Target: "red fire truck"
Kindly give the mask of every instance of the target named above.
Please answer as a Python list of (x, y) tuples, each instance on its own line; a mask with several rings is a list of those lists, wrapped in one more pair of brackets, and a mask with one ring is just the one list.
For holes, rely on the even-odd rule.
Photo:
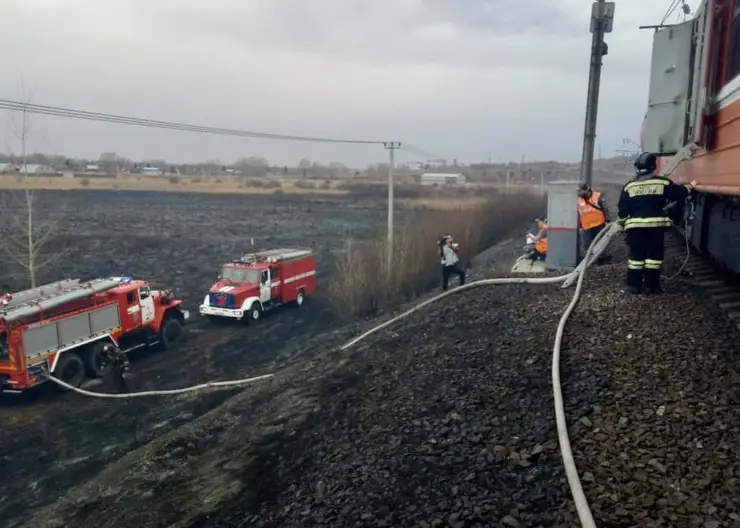
[(77, 279), (58, 282), (0, 297), (0, 392), (19, 392), (38, 385), (50, 375), (77, 387), (88, 377), (102, 377), (110, 371), (112, 364), (104, 358), (105, 345), (117, 346), (124, 352), (143, 347), (159, 345), (168, 348), (182, 336), (182, 326), (189, 317), (189, 313), (174, 296), (171, 291), (151, 289), (147, 282), (126, 277), (116, 277), (82, 282)]
[(316, 289), (316, 263), (313, 251), (309, 249), (277, 249), (262, 252), (246, 254), (242, 258), (223, 265), (222, 269), (217, 281), (211, 288), (200, 307), (200, 313), (211, 318), (231, 318), (241, 321), (246, 315), (250, 321), (258, 321), (265, 311), (291, 302), (302, 306), (306, 296), (314, 293)]

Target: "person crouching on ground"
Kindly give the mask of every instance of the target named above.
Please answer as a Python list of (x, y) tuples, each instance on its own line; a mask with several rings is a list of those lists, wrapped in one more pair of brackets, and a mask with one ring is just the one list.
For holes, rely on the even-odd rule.
[(535, 252), (533, 260), (544, 260), (546, 257), (548, 245), (547, 236), (547, 232), (548, 228), (547, 219), (537, 219), (536, 222), (538, 230), (537, 234), (533, 239)]
[(465, 272), (459, 266), (459, 256), (458, 258), (459, 245), (455, 243), (451, 235), (447, 235), (442, 237), (439, 243), (439, 253), (441, 258), (442, 274), (442, 290), (447, 291), (450, 277), (453, 273), (459, 277), (460, 285), (465, 284)]

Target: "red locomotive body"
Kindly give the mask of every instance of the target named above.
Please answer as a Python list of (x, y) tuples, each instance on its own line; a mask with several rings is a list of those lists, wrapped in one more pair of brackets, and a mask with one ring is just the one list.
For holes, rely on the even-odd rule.
[(86, 377), (98, 377), (106, 375), (112, 366), (104, 357), (103, 348), (107, 343), (118, 347), (124, 352), (146, 346), (161, 345), (168, 348), (182, 336), (182, 325), (190, 316), (170, 291), (152, 290), (147, 282), (128, 278), (96, 279), (85, 283), (78, 280), (67, 280), (4, 296), (0, 302), (0, 392), (20, 392), (39, 384), (52, 375), (74, 386), (80, 385)]
[(218, 280), (211, 288), (200, 307), (200, 314), (213, 318), (225, 317), (240, 320), (247, 316), (249, 320), (258, 320), (264, 311), (292, 302), (302, 306), (306, 296), (316, 292), (316, 263), (314, 253), (308, 249), (277, 249), (258, 253), (248, 254), (223, 266)]

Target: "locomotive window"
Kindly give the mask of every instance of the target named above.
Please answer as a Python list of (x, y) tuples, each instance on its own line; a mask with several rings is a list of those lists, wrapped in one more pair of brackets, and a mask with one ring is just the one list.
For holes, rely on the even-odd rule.
[(127, 295), (127, 304), (132, 305), (135, 301), (135, 296), (133, 292), (129, 292)]
[(147, 299), (150, 295), (150, 291), (148, 287), (144, 287), (140, 288), (140, 299), (143, 300)]
[(730, 36), (728, 44), (728, 52), (726, 68), (725, 82), (729, 82), (740, 74), (740, 0), (735, 0), (733, 10), (732, 19), (730, 27)]
[(278, 275), (278, 271), (277, 268), (270, 268), (270, 279), (273, 280), (277, 279)]

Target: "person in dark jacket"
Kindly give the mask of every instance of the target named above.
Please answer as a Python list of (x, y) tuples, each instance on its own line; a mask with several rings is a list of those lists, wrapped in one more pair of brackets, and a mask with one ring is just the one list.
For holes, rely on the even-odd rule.
[(128, 393), (128, 384), (125, 376), (129, 366), (129, 361), (125, 354), (117, 347), (107, 343), (103, 348), (103, 353), (106, 361), (114, 365), (110, 374), (111, 383), (118, 393)]
[(625, 228), (629, 254), (627, 277), (627, 292), (635, 294), (643, 292), (647, 294), (661, 293), (660, 276), (664, 255), (664, 234), (672, 223), (664, 210), (668, 202), (684, 202), (698, 182), (694, 181), (686, 185), (676, 184), (666, 177), (655, 174), (657, 166), (657, 157), (653, 154), (644, 151), (635, 161), (636, 177), (625, 185), (621, 192), (618, 204), (618, 222)]
[(458, 255), (459, 247), (454, 241), (451, 235), (446, 235), (439, 240), (439, 255), (441, 259), (442, 275), (442, 288), (445, 292), (448, 288), (450, 276), (454, 274), (458, 276), (460, 281), (460, 285), (464, 285), (465, 281), (465, 272), (460, 268)]

